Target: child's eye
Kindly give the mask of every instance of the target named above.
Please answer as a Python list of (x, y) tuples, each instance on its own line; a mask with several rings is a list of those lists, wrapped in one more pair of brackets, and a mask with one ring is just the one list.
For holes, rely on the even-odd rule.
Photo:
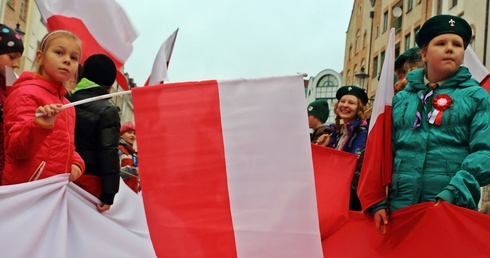
[(78, 56), (71, 56), (71, 59), (78, 62)]
[(56, 51), (54, 52), (58, 55), (62, 55), (64, 53), (61, 51)]

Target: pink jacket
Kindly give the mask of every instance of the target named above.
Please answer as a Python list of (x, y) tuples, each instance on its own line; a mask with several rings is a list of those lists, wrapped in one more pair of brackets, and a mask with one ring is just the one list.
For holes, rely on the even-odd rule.
[(23, 72), (14, 84), (11, 92), (5, 102), (4, 110), (5, 152), (6, 160), (2, 180), (2, 185), (14, 184), (27, 182), (44, 160), (45, 166), (38, 179), (64, 173), (70, 173), (72, 164), (78, 165), (84, 172), (84, 162), (75, 150), (74, 139), (75, 115), (75, 109), (72, 107), (64, 109), (56, 119), (54, 126), (48, 127), (38, 124), (34, 118), (35, 110), (40, 106), (55, 103), (66, 104), (70, 102), (64, 97), (66, 91), (62, 84), (48, 81), (33, 72)]

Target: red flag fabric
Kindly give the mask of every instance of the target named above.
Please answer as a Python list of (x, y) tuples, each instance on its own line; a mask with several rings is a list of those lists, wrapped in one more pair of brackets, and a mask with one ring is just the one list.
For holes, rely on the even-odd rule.
[(138, 133), (138, 147), (142, 192), (151, 238), (158, 257), (322, 257), (311, 152), (301, 75), (247, 80), (213, 81), (175, 83), (132, 89)]
[(341, 151), (334, 149), (312, 144), (312, 155), (315, 177), (315, 182), (318, 210), (320, 228), (320, 232), (322, 239), (327, 237), (349, 220), (349, 203), (350, 187), (353, 175), (356, 167), (357, 155)]
[(177, 28), (163, 43), (154, 61), (151, 74), (148, 80), (145, 84), (145, 86), (150, 85), (154, 85), (169, 81), (168, 76), (168, 68), (173, 51), (177, 35), (179, 29)]
[(480, 83), (480, 85), (490, 93), (490, 74), (486, 76)]
[(395, 61), (394, 46), (395, 42), (394, 29), (390, 31), (386, 54), (376, 94), (376, 99), (374, 102), (367, 140), (365, 154), (358, 186), (358, 194), (363, 210), (368, 208), (386, 198), (386, 187), (391, 183), (392, 165), (392, 155), (391, 134), (392, 116), (391, 118), (392, 99), (394, 94), (393, 83), (394, 59)]
[[(118, 3), (113, 0), (97, 1), (99, 0), (86, 0), (82, 1), (72, 0), (35, 0), (41, 15), (45, 20), (49, 31), (58, 30), (67, 30), (78, 36), (82, 42), (82, 52), (81, 63), (91, 55), (100, 53), (108, 55), (115, 62), (116, 66), (120, 69), (131, 54), (133, 48), (131, 43), (138, 37), (131, 23), (123, 10)], [(118, 75), (117, 80), (120, 85), (127, 90), (127, 83)]]
[(444, 202), (437, 206), (432, 202), (426, 202), (407, 207), (396, 211), (391, 214), (386, 234), (382, 235), (377, 232), (372, 217), (358, 212), (350, 212), (350, 220), (333, 234), (323, 240), (324, 257), (334, 258), (365, 257), (393, 258), (402, 257), (488, 257), (490, 250), (490, 216)]

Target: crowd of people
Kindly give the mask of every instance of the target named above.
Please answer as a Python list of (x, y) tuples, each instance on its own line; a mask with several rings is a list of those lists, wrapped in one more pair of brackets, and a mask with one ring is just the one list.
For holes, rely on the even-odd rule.
[[(327, 123), (330, 112), (329, 103), (324, 100), (316, 100), (307, 106), (309, 126), (312, 130), (311, 143), (355, 154), (358, 158), (351, 186), (350, 210), (367, 212), (373, 216), (376, 229), (384, 234), (390, 212), (422, 202), (449, 203), (476, 210), (480, 199), (480, 188), (490, 183), (490, 100), (488, 92), (475, 81), (466, 67), (462, 66), (465, 50), (471, 39), (472, 31), (470, 25), (460, 17), (448, 15), (438, 15), (427, 20), (416, 35), (417, 47), (408, 50), (396, 59), (394, 74), (397, 78), (392, 113), (392, 133), (393, 159), (392, 184), (385, 199), (369, 207), (362, 207), (357, 194), (357, 190), (368, 134), (366, 111), (368, 96), (362, 88), (352, 85), (341, 86), (336, 93), (337, 102), (333, 106), (335, 122)], [(106, 98), (64, 109), (65, 104), (109, 93), (116, 78), (116, 66), (108, 56), (101, 54), (92, 55), (81, 64), (82, 49), (80, 39), (70, 31), (59, 30), (48, 33), (42, 40), (36, 53), (34, 72), (24, 71), (8, 91), (5, 80), (5, 66), (16, 68), (24, 49), (20, 36), (10, 28), (0, 24), (0, 104), (3, 112), (0, 116), (0, 173), (2, 185), (18, 184), (67, 173), (70, 180), (101, 200), (96, 208), (101, 212), (109, 210), (119, 189), (120, 179), (137, 194), (140, 190), (138, 163), (135, 149), (136, 131), (133, 122), (121, 123), (118, 108)], [(489, 205), (483, 204), (482, 212), (490, 213)]]
[[(24, 71), (11, 87), (6, 87), (5, 66), (16, 68), (24, 49), (21, 37), (12, 29), (4, 25), (0, 25), (0, 103), (2, 111), (0, 129), (0, 174), (2, 186), (28, 182), (67, 173), (70, 180), (100, 200), (96, 207), (101, 212), (109, 210), (119, 189), (120, 177), (136, 193), (140, 192), (136, 153), (132, 147), (135, 140), (135, 128), (132, 122), (121, 125), (119, 112), (116, 106), (106, 98), (70, 107), (62, 106), (66, 104), (110, 93), (111, 88), (116, 78), (117, 69), (113, 61), (105, 54), (96, 54), (89, 57), (81, 64), (82, 50), (81, 41), (75, 34), (64, 30), (51, 31), (42, 39), (35, 56), (35, 72)], [(127, 180), (128, 166), (133, 169), (129, 172), (132, 180)], [(126, 161), (131, 156), (131, 162)]]
[[(490, 183), (490, 100), (488, 92), (473, 79), (469, 70), (463, 64), (465, 50), (471, 40), (472, 30), (470, 25), (460, 17), (442, 14), (432, 17), (425, 22), (416, 36), (417, 47), (409, 49), (395, 59), (395, 75), (397, 79), (395, 83), (392, 110), (392, 137), (393, 159), (392, 182), (385, 199), (369, 207), (361, 207), (357, 197), (357, 182), (367, 139), (367, 123), (364, 114), (367, 97), (365, 91), (355, 86), (344, 86), (338, 89), (336, 96), (338, 102), (334, 104), (335, 123), (326, 124), (317, 122), (326, 119), (312, 111), (318, 110), (318, 100), (308, 106), (310, 128), (314, 130), (311, 139), (313, 143), (359, 155), (357, 167), (352, 182), (350, 209), (366, 212), (374, 217), (375, 227), (383, 235), (386, 231), (386, 226), (389, 222), (390, 213), (405, 207), (424, 202), (433, 202), (437, 207), (442, 201), (477, 211), (481, 195), (481, 188)], [(490, 214), (490, 204), (483, 203), (480, 209), (482, 213)], [(324, 130), (318, 136), (321, 127), (328, 127), (332, 130)]]

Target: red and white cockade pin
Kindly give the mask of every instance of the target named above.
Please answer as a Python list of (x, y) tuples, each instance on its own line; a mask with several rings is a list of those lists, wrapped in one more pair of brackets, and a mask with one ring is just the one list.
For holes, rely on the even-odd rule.
[(432, 114), (429, 120), (429, 123), (437, 125), (440, 125), (442, 118), (443, 112), (450, 107), (452, 103), (452, 99), (449, 95), (445, 94), (440, 94), (435, 97), (433, 101), (433, 105), (435, 109), (432, 113)]

